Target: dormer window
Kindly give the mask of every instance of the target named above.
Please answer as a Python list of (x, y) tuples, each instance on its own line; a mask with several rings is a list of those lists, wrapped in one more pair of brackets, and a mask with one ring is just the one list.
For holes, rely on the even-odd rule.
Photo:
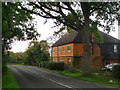
[(114, 52), (117, 52), (117, 45), (114, 45)]

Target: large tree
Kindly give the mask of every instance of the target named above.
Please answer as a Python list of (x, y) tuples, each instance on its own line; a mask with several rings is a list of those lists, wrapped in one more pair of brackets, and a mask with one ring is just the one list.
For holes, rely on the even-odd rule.
[[(95, 36), (99, 36), (97, 27), (99, 26), (103, 27), (109, 32), (113, 26), (113, 24), (118, 18), (119, 3), (117, 2), (43, 2), (29, 2), (27, 5), (27, 7), (22, 6), (22, 9), (29, 12), (40, 16), (44, 18), (51, 19), (51, 18), (56, 21), (55, 22), (56, 26), (62, 25), (67, 26), (76, 31), (80, 32), (83, 38), (84, 48), (84, 61), (85, 59), (84, 66), (84, 74), (89, 76), (92, 70), (91, 60), (90, 47), (90, 32), (92, 32)], [(95, 20), (94, 21), (89, 17), (94, 16), (95, 18)], [(27, 8), (30, 6), (32, 8)], [(104, 21), (104, 23), (100, 23), (103, 21)]]
[(3, 64), (2, 62), (3, 73), (6, 69), (6, 65), (4, 64), (7, 63), (8, 57), (8, 55), (4, 52), (7, 50), (11, 49), (11, 43), (12, 43), (17, 40), (26, 40), (37, 39), (37, 35), (38, 37), (39, 35), (35, 29), (34, 26), (32, 14), (24, 10), (23, 11), (19, 5), (20, 4), (22, 3), (16, 2), (2, 2), (2, 58)]

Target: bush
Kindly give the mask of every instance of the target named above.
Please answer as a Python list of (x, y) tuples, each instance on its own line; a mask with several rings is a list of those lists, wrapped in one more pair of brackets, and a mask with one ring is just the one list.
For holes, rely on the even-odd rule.
[(52, 70), (57, 70), (61, 71), (65, 70), (65, 64), (62, 62), (52, 62), (44, 61), (46, 62), (41, 62), (41, 67), (42, 67)]
[(74, 73), (76, 73), (81, 72), (75, 68), (69, 68), (68, 67), (67, 72)]
[(73, 65), (73, 67), (80, 68), (81, 58), (81, 56), (74, 56)]
[(120, 65), (115, 65), (113, 68), (113, 72), (112, 73), (113, 77), (114, 77), (118, 79), (120, 79)]

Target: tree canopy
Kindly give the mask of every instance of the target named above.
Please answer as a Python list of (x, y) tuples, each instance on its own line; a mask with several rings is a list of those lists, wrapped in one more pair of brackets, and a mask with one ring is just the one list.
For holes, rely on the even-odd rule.
[(49, 61), (50, 59), (49, 50), (49, 46), (45, 40), (43, 40), (39, 42), (37, 41), (31, 41), (29, 44), (28, 48), (24, 54), (26, 54), (25, 57), (26, 55), (25, 63), (28, 64), (33, 65), (37, 65), (38, 66), (39, 65), (41, 61)]
[(15, 3), (9, 2), (2, 2), (2, 37), (3, 45), (2, 43), (3, 48), (3, 52), (5, 50), (7, 50), (11, 48), (10, 46), (12, 42), (13, 43), (16, 40), (24, 40), (37, 39), (37, 35), (38, 37), (39, 35), (35, 29), (34, 26), (32, 14), (24, 10), (23, 11), (19, 5), (20, 4), (22, 3), (16, 2)]
[[(118, 19), (118, 17), (119, 3), (117, 2), (43, 2), (30, 2), (28, 3), (28, 7), (31, 6), (32, 8), (32, 10), (28, 9), (29, 8), (22, 7), (23, 10), (26, 10), (32, 13), (48, 19), (50, 19), (51, 18), (56, 20), (55, 23), (57, 26), (61, 24), (63, 24), (70, 27), (71, 28), (77, 31), (82, 30), (82, 29), (84, 25), (85, 19), (88, 17), (90, 19), (90, 16), (95, 16), (95, 20), (93, 21), (94, 20), (89, 20), (89, 24), (93, 23), (97, 23), (97, 25), (101, 26), (106, 28), (106, 30), (110, 30), (109, 28), (111, 27), (116, 19)], [(102, 19), (105, 23), (106, 24), (102, 24), (101, 21)], [(79, 30), (78, 28), (79, 26)]]

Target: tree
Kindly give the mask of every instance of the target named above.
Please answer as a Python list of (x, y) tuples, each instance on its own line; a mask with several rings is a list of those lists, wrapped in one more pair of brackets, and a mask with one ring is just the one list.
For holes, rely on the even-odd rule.
[(31, 41), (29, 44), (28, 48), (26, 52), (26, 56), (25, 63), (28, 64), (33, 65), (37, 65), (38, 66), (39, 65), (41, 61), (48, 61), (50, 59), (49, 56), (50, 58), (49, 54), (48, 49), (49, 51), (49, 47), (46, 41), (44, 40), (43, 40), (39, 42), (37, 41)]
[(48, 44), (46, 40), (41, 40), (40, 43), (41, 50), (46, 53), (50, 52), (49, 51), (50, 46)]
[(9, 63), (23, 63), (23, 57), (24, 57), (22, 52), (15, 53), (11, 51), (6, 51), (5, 53), (7, 56), (8, 57), (6, 62)]
[(63, 36), (68, 33), (67, 31), (63, 30), (61, 30), (61, 28), (64, 28), (62, 27), (61, 26), (60, 30), (56, 32), (54, 32), (53, 36), (48, 37), (47, 40), (49, 45), (51, 46), (58, 40)]
[(24, 40), (37, 39), (37, 38), (39, 35), (35, 29), (34, 26), (35, 24), (32, 22), (33, 20), (32, 14), (21, 9), (22, 8), (18, 5), (22, 3), (16, 2), (2, 2), (2, 56), (3, 64), (2, 62), (3, 66), (2, 64), (3, 69), (3, 73), (6, 69), (6, 65), (5, 64), (8, 59), (9, 56), (6, 53), (5, 55), (5, 51), (11, 49), (11, 43), (12, 43), (16, 40)]
[[(119, 3), (117, 2), (44, 2), (46, 3), (40, 2), (29, 2), (28, 5), (32, 7), (32, 10), (23, 6), (21, 6), (23, 10), (27, 11), (40, 16), (44, 18), (51, 19), (51, 18), (55, 20), (56, 27), (62, 24), (65, 26), (67, 26), (76, 31), (80, 32), (83, 38), (84, 48), (84, 75), (90, 75), (92, 71), (91, 59), (90, 50), (90, 32), (92, 32), (92, 34), (99, 35), (98, 32), (98, 26), (104, 27), (108, 32), (113, 28), (113, 24), (118, 18)], [(90, 19), (90, 16), (95, 16), (95, 20)], [(101, 23), (101, 21), (104, 21), (104, 24)]]
[(21, 9), (19, 5), (20, 4), (22, 3), (16, 2), (17, 3), (7, 2), (2, 2), (2, 37), (3, 45), (2, 43), (3, 49), (2, 47), (3, 51), (2, 49), (3, 53), (5, 50), (11, 49), (10, 45), (16, 40), (24, 40), (37, 39), (37, 35), (38, 37), (39, 35), (35, 29), (34, 26), (35, 24), (32, 22), (33, 20), (32, 14)]

